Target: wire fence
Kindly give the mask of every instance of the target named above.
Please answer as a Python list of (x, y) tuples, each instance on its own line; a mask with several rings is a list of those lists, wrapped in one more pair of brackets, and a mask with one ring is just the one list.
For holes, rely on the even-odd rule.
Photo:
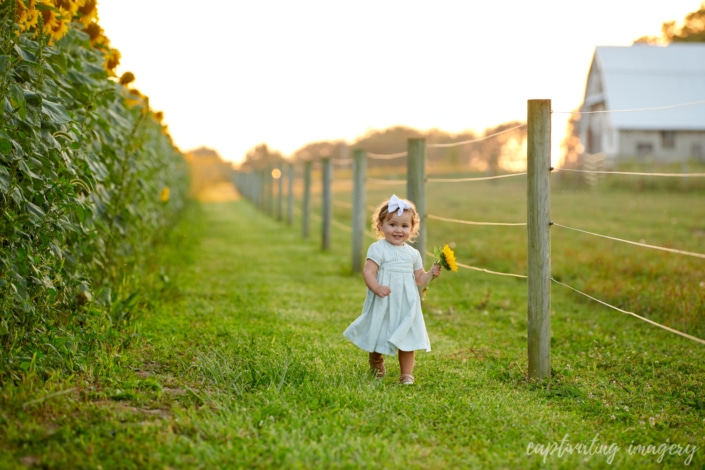
[[(649, 249), (692, 258), (705, 259), (705, 253), (647, 243), (599, 233), (589, 230), (573, 227), (551, 219), (551, 226), (567, 231), (577, 232), (587, 236), (619, 242), (640, 248)], [(601, 305), (630, 316), (671, 333), (701, 344), (705, 344), (705, 340), (670, 327), (652, 320), (643, 315), (618, 307), (556, 279), (552, 276), (550, 281)], [(587, 174), (658, 177), (669, 178), (704, 178), (705, 173), (675, 172), (664, 173), (658, 172), (642, 172), (574, 169), (564, 168), (550, 169), (556, 172), (573, 172)], [(443, 214), (427, 213), (424, 218), (442, 223), (455, 224), (467, 226), (527, 227), (527, 222), (519, 221), (513, 222), (465, 220)], [(446, 178), (425, 176), (424, 184), (428, 183), (448, 185), (453, 184), (482, 182), (527, 176), (527, 172), (516, 172), (506, 174), (474, 177), (450, 177)], [(445, 148), (469, 145), (526, 127), (528, 125), (524, 124), (482, 138), (452, 143), (437, 143), (425, 145), (426, 147)], [(409, 184), (408, 175), (397, 175), (395, 179), (366, 177), (366, 182), (371, 185), (386, 188), (393, 186)], [(458, 262), (460, 268), (492, 275), (527, 279), (529, 275), (520, 273), (502, 272)], [(409, 158), (409, 151), (386, 154), (366, 153), (366, 160), (389, 160)], [(677, 107), (705, 104), (705, 100), (655, 108), (646, 108), (623, 110), (613, 110), (608, 112), (648, 112)], [(332, 204), (337, 207), (353, 211), (355, 203), (333, 199)], [(342, 222), (333, 219), (330, 223), (340, 230), (352, 234), (353, 228)], [(354, 165), (354, 159), (341, 160), (338, 164), (342, 166)], [(570, 114), (582, 114), (597, 113), (603, 111), (583, 112), (570, 111)], [(376, 238), (369, 230), (364, 233), (368, 238)], [(371, 206), (364, 206), (370, 211), (376, 208)], [(429, 256), (433, 256), (432, 252), (424, 251)], [(552, 113), (563, 113), (558, 110)], [(310, 203), (304, 200), (304, 205)]]

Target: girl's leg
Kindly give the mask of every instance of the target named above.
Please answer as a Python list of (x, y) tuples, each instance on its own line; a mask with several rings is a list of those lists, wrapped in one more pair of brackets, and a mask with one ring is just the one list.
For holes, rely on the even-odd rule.
[(383, 354), (375, 352), (371, 352), (369, 355), (369, 362), (371, 370), (374, 375), (379, 378), (386, 376), (386, 370), (385, 368)]
[(403, 375), (412, 375), (415, 363), (415, 351), (403, 351), (399, 350), (398, 355), (400, 367), (400, 373)]
[(403, 351), (399, 350), (398, 355), (400, 367), (400, 383), (406, 385), (410, 385), (414, 383), (414, 378), (412, 374), (414, 369), (415, 361), (414, 351)]

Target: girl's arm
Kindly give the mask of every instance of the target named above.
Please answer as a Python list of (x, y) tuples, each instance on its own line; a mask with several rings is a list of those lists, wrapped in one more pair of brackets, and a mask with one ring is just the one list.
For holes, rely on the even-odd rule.
[(419, 286), (424, 286), (434, 278), (439, 277), (441, 272), (441, 266), (434, 264), (429, 271), (424, 271), (424, 268), (419, 269), (414, 272), (416, 283)]
[(379, 267), (374, 261), (367, 259), (365, 264), (363, 268), (363, 276), (365, 283), (369, 289), (379, 297), (386, 297), (391, 293), (391, 289), (387, 286), (383, 286), (377, 281), (376, 277)]

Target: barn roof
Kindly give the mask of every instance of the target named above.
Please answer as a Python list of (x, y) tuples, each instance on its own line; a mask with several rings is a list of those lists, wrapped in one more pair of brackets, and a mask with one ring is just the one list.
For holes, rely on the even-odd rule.
[(673, 107), (667, 109), (632, 112), (610, 112), (610, 119), (615, 128), (641, 130), (705, 130), (705, 43), (677, 43), (666, 46), (656, 46), (641, 44), (626, 47), (610, 46), (598, 46), (595, 51), (592, 67), (597, 67), (597, 76), (601, 78), (602, 94), (586, 97), (584, 107), (590, 106), (590, 101), (604, 101), (607, 110), (612, 111), (662, 107), (698, 102), (694, 105)]

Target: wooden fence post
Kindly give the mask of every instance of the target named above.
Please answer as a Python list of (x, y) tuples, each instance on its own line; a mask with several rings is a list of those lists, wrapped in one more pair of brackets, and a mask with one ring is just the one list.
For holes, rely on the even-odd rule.
[(527, 120), (528, 127), (527, 148), (527, 219), (528, 253), (528, 373), (529, 379), (541, 379), (549, 377), (551, 373), (550, 356), (550, 289), (551, 275), (550, 224), (551, 120), (551, 100), (529, 100)]
[(257, 184), (258, 178), (256, 170), (251, 170), (247, 175), (246, 185), (248, 197), (251, 202), (256, 205), (257, 203), (257, 190), (258, 186)]
[(283, 165), (280, 169), (279, 166), (276, 170), (278, 174), (277, 179), (278, 192), (277, 197), (278, 200), (277, 205), (277, 220), (280, 221), (283, 219), (283, 182), (284, 178), (283, 169)]
[(288, 181), (288, 187), (287, 210), (287, 224), (292, 226), (293, 222), (294, 195), (293, 184), (294, 186), (294, 165), (290, 163), (287, 165)]
[(311, 184), (312, 162), (307, 160), (304, 164), (304, 189), (303, 196), (302, 219), (302, 234), (303, 238), (308, 238), (310, 231), (310, 222), (311, 200)]
[(267, 183), (267, 179), (266, 179), (264, 174), (265, 170), (257, 170), (257, 206), (261, 211), (265, 212), (265, 195)]
[(327, 252), (330, 248), (331, 227), (332, 213), (332, 172), (331, 157), (324, 157), (321, 159), (322, 165), (322, 246), (322, 250)]
[(366, 163), (366, 152), (361, 149), (355, 149), (353, 153), (353, 190), (352, 213), (352, 272), (357, 273), (362, 272), (363, 264), (364, 237), (366, 217), (365, 185)]
[(261, 170), (262, 186), (262, 191), (261, 210), (266, 214), (268, 214), (270, 195), (269, 193), (270, 189), (270, 181), (269, 169), (267, 165)]
[(274, 184), (273, 171), (274, 167), (271, 164), (267, 166), (266, 173), (265, 177), (267, 182), (267, 204), (266, 211), (269, 216), (272, 217), (274, 216), (274, 205), (275, 201), (274, 196)]
[(426, 204), (425, 183), (426, 179), (425, 170), (425, 139), (408, 139), (407, 172), (407, 198), (414, 203), (420, 217), (420, 231), (413, 245), (421, 254), (422, 260), (426, 259)]

